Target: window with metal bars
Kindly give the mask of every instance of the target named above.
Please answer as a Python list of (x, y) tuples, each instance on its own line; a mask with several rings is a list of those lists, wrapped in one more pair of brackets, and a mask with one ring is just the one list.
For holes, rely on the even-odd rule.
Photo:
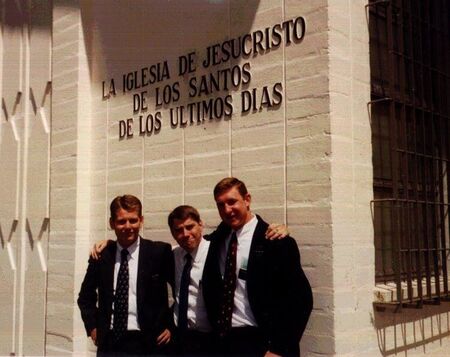
[(369, 2), (367, 6), (369, 18), (371, 83), (371, 115), (374, 181), (374, 200), (372, 204), (375, 234), (376, 266), (376, 282), (394, 285), (397, 293), (392, 300), (398, 303), (419, 305), (449, 298), (448, 277), (449, 254), (450, 148), (450, 40), (449, 36), (450, 4), (448, 0), (381, 0)]

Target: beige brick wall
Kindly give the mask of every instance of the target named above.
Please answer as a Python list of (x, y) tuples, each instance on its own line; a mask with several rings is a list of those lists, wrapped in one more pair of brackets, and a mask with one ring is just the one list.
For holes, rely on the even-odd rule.
[[(333, 280), (330, 163), (331, 152), (329, 84), (328, 73), (328, 20), (325, 0), (312, 3), (270, 0), (241, 3), (229, 1), (209, 4), (192, 2), (189, 10), (167, 4), (161, 8), (145, 9), (125, 8), (121, 2), (109, 3), (106, 11), (103, 1), (81, 7), (92, 87), (91, 173), (90, 242), (112, 236), (106, 227), (108, 203), (115, 195), (130, 192), (143, 198), (145, 221), (144, 235), (149, 238), (172, 242), (166, 224), (166, 218), (170, 209), (181, 203), (192, 204), (199, 208), (208, 227), (214, 227), (219, 220), (211, 193), (213, 186), (220, 178), (232, 174), (245, 180), (253, 196), (252, 209), (270, 221), (287, 222), (301, 249), (302, 263), (314, 289), (315, 309), (301, 345), (303, 354), (332, 354), (334, 350)], [(254, 58), (232, 62), (224, 67), (251, 62), (252, 79), (249, 88), (258, 88), (278, 82), (283, 84), (283, 104), (275, 111), (264, 110), (247, 115), (240, 115), (240, 88), (232, 92), (235, 112), (229, 120), (207, 121), (203, 124), (173, 129), (166, 118), (159, 134), (118, 140), (118, 121), (132, 116), (132, 93), (122, 94), (119, 90), (116, 96), (103, 101), (101, 82), (113, 77), (119, 87), (122, 74), (167, 59), (174, 74), (176, 57), (194, 49), (202, 57), (207, 46), (293, 18), (304, 15), (307, 23), (307, 33), (303, 41)], [(183, 36), (179, 36), (180, 24), (193, 30)], [(150, 96), (148, 113), (155, 112), (154, 97)], [(152, 31), (141, 31), (145, 23), (153, 23)], [(168, 118), (168, 108), (161, 108), (163, 117)], [(165, 84), (178, 79), (175, 73)], [(196, 75), (209, 73), (199, 68)], [(186, 81), (181, 79), (181, 86), (186, 91)], [(64, 92), (64, 97), (74, 91), (69, 89)], [(76, 274), (85, 273), (76, 266)], [(77, 238), (77, 243), (81, 248), (84, 243)], [(74, 118), (80, 117), (74, 107)], [(63, 176), (71, 170), (66, 166)], [(133, 22), (122, 20), (133, 17)], [(80, 179), (74, 177), (76, 186)], [(78, 345), (83, 348), (81, 337)]]
[(78, 2), (55, 1), (53, 12), (53, 76), (51, 175), (50, 213), (52, 221), (49, 250), (49, 274), (48, 272), (46, 351), (47, 355), (70, 355), (74, 352), (85, 353), (88, 341), (85, 336), (76, 302), (80, 284), (86, 268), (90, 229), (90, 188), (91, 175), (90, 164), (91, 142), (91, 120), (90, 107), (91, 103), (89, 69), (87, 61), (80, 10)]
[[(50, 58), (43, 45), (48, 36), (32, 35), (29, 49), (20, 48), (23, 35), (20, 27), (2, 25), (0, 94), (8, 109), (12, 107), (18, 91), (27, 93), (18, 108), (17, 128), (22, 139), (27, 130), (32, 133), (28, 141), (15, 140), (12, 123), (3, 112), (0, 118), (0, 192), (7, 205), (0, 205), (0, 272), (4, 286), (0, 292), (0, 354), (19, 353), (38, 354), (41, 348), (48, 355), (94, 355), (95, 348), (85, 334), (76, 303), (79, 288), (86, 269), (89, 246), (95, 241), (114, 236), (108, 228), (108, 205), (114, 196), (125, 193), (136, 194), (143, 199), (145, 220), (144, 237), (173, 243), (166, 224), (167, 213), (176, 205), (184, 203), (198, 207), (209, 230), (220, 222), (212, 195), (213, 185), (224, 176), (235, 175), (246, 182), (252, 194), (252, 209), (267, 220), (287, 223), (300, 248), (303, 266), (313, 288), (314, 310), (301, 344), (302, 356), (355, 356), (397, 353), (442, 355), (448, 346), (448, 312), (431, 306), (416, 315), (375, 312), (372, 305), (374, 284), (374, 253), (370, 201), (372, 197), (371, 133), (367, 103), (370, 99), (370, 73), (366, 0), (294, 0), (210, 1), (156, 2), (140, 1), (129, 7), (129, 0), (68, 1), (54, 0), (53, 5), (53, 40)], [(195, 50), (202, 60), (206, 47), (299, 16), (306, 19), (306, 35), (301, 43), (293, 44), (250, 58), (240, 58), (215, 67), (211, 72), (250, 62), (252, 78), (249, 85), (194, 99), (199, 100), (232, 94), (234, 107), (233, 116), (172, 129), (169, 120), (169, 108), (187, 104), (188, 76), (177, 76), (177, 57)], [(133, 114), (133, 92), (122, 94), (122, 74), (168, 60), (171, 79), (147, 87), (149, 108), (146, 112)], [(283, 85), (283, 103), (275, 110), (262, 110), (247, 114), (240, 114), (242, 90), (272, 85), (279, 82)], [(51, 104), (43, 103), (51, 118), (51, 135), (46, 134), (29, 104), (28, 85), (39, 100), (43, 96), (48, 78), (52, 81)], [(38, 249), (31, 249), (26, 227), (27, 218), (36, 238), (36, 230), (45, 214), (50, 216), (50, 236), (42, 241), (47, 272), (43, 274)], [(179, 80), (182, 99), (167, 106), (155, 107), (155, 89)], [(138, 134), (138, 116), (159, 111), (163, 118), (161, 132), (143, 136)], [(119, 139), (119, 121), (134, 117), (134, 138)], [(117, 95), (103, 100), (102, 82), (115, 78)], [(19, 226), (9, 243), (10, 228), (16, 218)], [(196, 75), (209, 74), (198, 59)], [(46, 294), (27, 294), (32, 290), (42, 290), (42, 283), (46, 284)], [(29, 320), (43, 325), (36, 335)], [(9, 250), (16, 259), (17, 269), (12, 270)]]
[[(97, 29), (87, 33), (88, 52), (92, 62), (93, 162), (91, 233), (92, 241), (112, 234), (105, 230), (107, 205), (115, 195), (128, 191), (144, 198), (145, 237), (172, 242), (166, 223), (167, 214), (176, 204), (187, 203), (198, 207), (208, 227), (214, 227), (219, 220), (212, 196), (212, 188), (219, 179), (230, 174), (240, 177), (247, 183), (253, 196), (252, 208), (269, 221), (287, 222), (301, 249), (303, 266), (313, 284), (316, 306), (302, 345), (303, 352), (326, 353), (333, 351), (333, 304), (332, 245), (330, 166), (331, 140), (330, 133), (327, 54), (328, 38), (327, 2), (265, 1), (243, 3), (231, 1), (211, 3), (191, 2), (189, 11), (183, 8), (172, 9), (170, 4), (152, 11), (130, 9), (124, 10), (121, 1), (105, 10), (102, 2), (82, 9), (85, 27)], [(307, 23), (307, 33), (302, 43), (280, 48), (264, 55), (227, 64), (224, 68), (250, 61), (252, 78), (249, 88), (258, 88), (278, 82), (283, 84), (283, 104), (275, 111), (264, 110), (247, 115), (240, 115), (240, 89), (232, 92), (235, 111), (230, 120), (207, 121), (203, 124), (173, 129), (165, 119), (160, 134), (142, 137), (136, 134), (132, 139), (118, 140), (118, 121), (132, 116), (132, 95), (119, 93), (105, 101), (101, 100), (101, 82), (113, 77), (117, 80), (124, 73), (167, 59), (172, 72), (176, 57), (194, 49), (203, 57), (206, 46), (303, 15)], [(152, 31), (142, 31), (142, 22), (153, 23)], [(184, 35), (179, 35), (181, 23), (189, 31)], [(134, 22), (124, 24), (121, 18), (133, 17)], [(162, 108), (163, 117), (168, 118), (168, 108)], [(209, 72), (199, 68), (195, 74), (200, 75)], [(166, 84), (178, 79), (175, 72)], [(156, 108), (150, 103), (148, 112), (152, 113)], [(110, 22), (117, 24), (113, 30), (107, 26)], [(180, 86), (187, 86), (183, 79)], [(152, 90), (157, 84), (145, 89)]]
[(333, 228), (333, 248), (334, 312), (336, 354), (357, 356), (363, 354), (375, 354), (377, 350), (377, 343), (372, 324), (373, 312), (371, 292), (374, 286), (374, 252), (370, 205), (372, 194), (371, 130), (368, 112), (366, 104), (370, 101), (370, 71), (368, 37), (368, 26), (365, 13), (365, 1), (348, 1), (330, 0), (328, 10), (330, 73), (330, 122), (332, 142), (331, 167), (331, 184), (332, 188), (331, 209)]
[(288, 19), (298, 13), (305, 17), (308, 28), (302, 45), (286, 47), (285, 57), (286, 77), (286, 90), (285, 113), (287, 125), (286, 135), (287, 167), (286, 205), (287, 209), (287, 221), (300, 246), (303, 266), (312, 286), (314, 295), (314, 310), (301, 344), (302, 355), (331, 354), (334, 350), (332, 255), (332, 245), (330, 203), (331, 192), (330, 179), (330, 164), (331, 142), (330, 137), (328, 61), (327, 49), (328, 45), (327, 1), (308, 2), (286, 1), (285, 8)]

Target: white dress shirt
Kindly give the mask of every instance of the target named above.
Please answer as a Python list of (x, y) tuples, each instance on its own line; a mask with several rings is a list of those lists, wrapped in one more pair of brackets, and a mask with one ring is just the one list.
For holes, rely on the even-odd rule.
[[(247, 282), (243, 278), (239, 271), (242, 270), (246, 273), (252, 238), (258, 222), (257, 217), (253, 216), (254, 217), (240, 229), (236, 231), (238, 246), (237, 244), (236, 270), (237, 277), (236, 286), (234, 297), (234, 306), (232, 318), (232, 327), (253, 326), (257, 326), (256, 320), (249, 304), (246, 286)], [(220, 253), (220, 267), (222, 275), (224, 275), (225, 265), (228, 247), (231, 237), (232, 231), (225, 241)]]
[[(128, 301), (128, 330), (140, 330), (138, 321), (137, 302), (137, 282), (138, 264), (139, 256), (140, 236), (132, 245), (130, 245), (127, 249), (129, 253), (128, 256), (129, 282)], [(114, 271), (114, 294), (116, 288), (118, 272), (120, 267), (121, 259), (121, 252), (124, 248), (117, 242), (117, 246), (116, 253)], [(114, 313), (111, 320), (111, 330), (113, 327)], [(113, 312), (114, 310), (114, 302), (113, 304)]]
[[(190, 273), (190, 278), (188, 300), (187, 320), (188, 324), (188, 329), (191, 329), (203, 332), (209, 332), (211, 329), (207, 316), (205, 304), (203, 296), (202, 277), (204, 267), (209, 247), (210, 242), (202, 238), (196, 251), (191, 254), (192, 258), (192, 267)], [(175, 262), (175, 293), (174, 316), (175, 323), (178, 325), (178, 310), (180, 287), (181, 278), (184, 266), (186, 261), (185, 257), (187, 253), (185, 250), (178, 246), (173, 249)]]

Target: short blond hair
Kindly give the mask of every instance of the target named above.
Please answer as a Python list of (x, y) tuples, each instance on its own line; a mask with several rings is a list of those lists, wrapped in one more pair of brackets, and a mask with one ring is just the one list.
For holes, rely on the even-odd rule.
[(111, 219), (115, 220), (118, 212), (121, 208), (129, 212), (132, 211), (137, 211), (139, 217), (142, 217), (142, 204), (140, 200), (135, 196), (128, 194), (123, 195), (115, 197), (112, 201), (110, 205), (110, 215)]
[(215, 187), (213, 192), (215, 198), (221, 194), (229, 190), (234, 187), (236, 187), (241, 196), (244, 197), (248, 194), (248, 191), (244, 182), (234, 177), (226, 177), (218, 182)]

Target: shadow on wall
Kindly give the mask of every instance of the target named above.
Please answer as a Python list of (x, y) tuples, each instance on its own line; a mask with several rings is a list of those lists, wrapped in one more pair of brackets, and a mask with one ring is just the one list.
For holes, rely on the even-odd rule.
[(10, 28), (21, 28), (23, 25), (23, 19), (21, 13), (25, 8), (22, 7), (22, 2), (20, 1), (6, 0), (2, 8), (4, 12), (2, 15), (3, 26), (7, 29)]
[(259, 6), (260, 0), (247, 1), (243, 4), (236, 4), (230, 0), (187, 0), (182, 3), (175, 1), (159, 0), (153, 1), (135, 0), (131, 7), (129, 0), (119, 0), (112, 2), (108, 0), (101, 0), (93, 2), (88, 0), (82, 0), (81, 4), (83, 28), (86, 45), (89, 56), (89, 65), (92, 81), (103, 80), (166, 60), (172, 62), (179, 56), (187, 54), (187, 49), (198, 51), (233, 36), (233, 31), (237, 31), (241, 34), (247, 33), (251, 28)]
[[(48, 30), (48, 13), (49, 5), (44, 3), (40, 0), (31, 0), (28, 7), (27, 3), (21, 0), (6, 0), (2, 8), (4, 12), (1, 17), (1, 21), (3, 21), (3, 25), (6, 29), (17, 28), (22, 28), (26, 20), (26, 16), (30, 16), (32, 19), (32, 26), (31, 31), (41, 29)], [(67, 4), (63, 3), (64, 6), (74, 7), (74, 4), (67, 0)]]
[(450, 302), (444, 302), (440, 305), (424, 305), (423, 308), (403, 308), (400, 312), (396, 312), (396, 307), (387, 305), (381, 307), (377, 306), (374, 310), (375, 321), (374, 322), (377, 332), (378, 343), (380, 351), (383, 356), (395, 355), (399, 353), (416, 352), (421, 351), (426, 354), (429, 343), (437, 342), (439, 345), (450, 336)]

